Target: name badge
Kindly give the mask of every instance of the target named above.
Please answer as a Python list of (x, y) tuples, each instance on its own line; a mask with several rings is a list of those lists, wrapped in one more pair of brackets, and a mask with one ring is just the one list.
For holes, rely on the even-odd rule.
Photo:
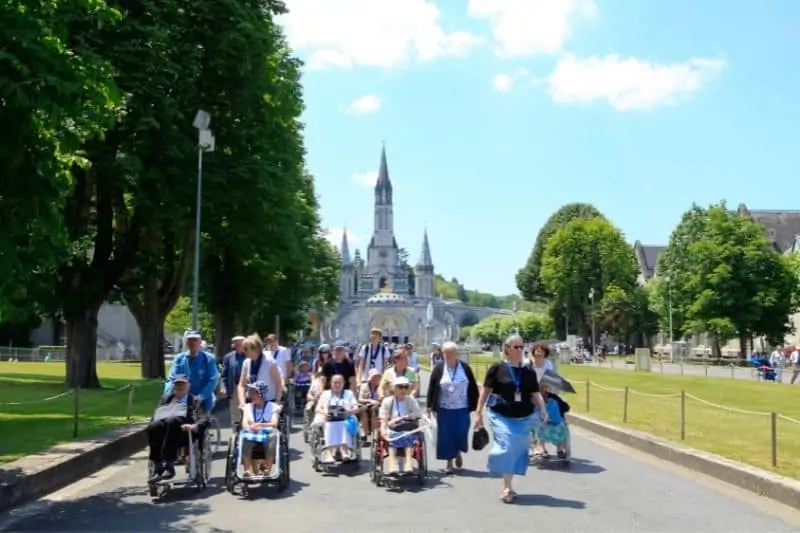
[(514, 401), (518, 403), (522, 401), (521, 392), (517, 391), (516, 393), (515, 391)]

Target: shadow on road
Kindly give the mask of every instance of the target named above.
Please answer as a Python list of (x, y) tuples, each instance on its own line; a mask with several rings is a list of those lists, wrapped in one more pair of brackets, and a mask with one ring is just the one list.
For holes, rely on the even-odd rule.
[(534, 506), (555, 508), (584, 509), (586, 506), (585, 502), (577, 500), (563, 499), (541, 494), (520, 494), (514, 503), (518, 505), (527, 506)]
[[(146, 494), (147, 488), (123, 488), (71, 501), (58, 502), (44, 512), (28, 519), (13, 529), (18, 532), (48, 531), (71, 532), (134, 532), (139, 533), (144, 531), (185, 532), (197, 531), (200, 527), (199, 519), (212, 511), (210, 506), (204, 503), (212, 492), (223, 488), (211, 486), (200, 495), (189, 487), (185, 490), (174, 490), (159, 504), (152, 503), (149, 499), (145, 501), (130, 501)], [(216, 533), (233, 533), (232, 531), (202, 526), (204, 531)]]

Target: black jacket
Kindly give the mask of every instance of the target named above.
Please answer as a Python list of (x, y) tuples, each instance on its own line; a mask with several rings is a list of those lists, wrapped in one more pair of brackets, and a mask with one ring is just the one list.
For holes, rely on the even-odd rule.
[[(209, 426), (209, 417), (202, 409), (202, 401), (196, 399), (195, 395), (189, 394), (187, 400), (187, 423), (197, 424), (199, 430), (203, 430)], [(162, 396), (160, 406), (168, 405), (175, 400), (175, 394)]]
[[(443, 376), (444, 368), (445, 363), (440, 363), (434, 367), (431, 373), (427, 395), (427, 408), (435, 412), (438, 408), (438, 398), (440, 390), (440, 382)], [(468, 398), (468, 407), (471, 412), (477, 409), (479, 396), (478, 385), (473, 372), (468, 364), (462, 361), (459, 361), (466, 375), (468, 382), (467, 396)]]

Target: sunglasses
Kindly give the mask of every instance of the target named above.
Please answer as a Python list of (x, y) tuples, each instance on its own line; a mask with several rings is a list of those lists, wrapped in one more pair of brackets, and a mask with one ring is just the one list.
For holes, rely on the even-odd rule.
[(518, 349), (520, 350), (524, 348), (522, 345), (514, 345), (512, 346), (509, 347), (513, 349)]
[(409, 389), (409, 386), (407, 385), (398, 385), (397, 388), (405, 390)]

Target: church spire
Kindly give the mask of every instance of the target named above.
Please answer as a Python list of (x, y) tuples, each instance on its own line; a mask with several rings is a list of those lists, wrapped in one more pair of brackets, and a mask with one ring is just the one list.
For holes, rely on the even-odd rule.
[(342, 259), (342, 265), (347, 266), (352, 263), (347, 236), (347, 231), (345, 227), (342, 234), (342, 237), (340, 251)]
[(378, 177), (375, 186), (376, 200), (384, 200), (382, 203), (392, 204), (392, 184), (389, 176), (385, 145), (382, 148), (382, 149), (378, 173)]
[(426, 228), (424, 234), (422, 248), (417, 266), (418, 267), (422, 267), (433, 268), (433, 265), (428, 236)]

